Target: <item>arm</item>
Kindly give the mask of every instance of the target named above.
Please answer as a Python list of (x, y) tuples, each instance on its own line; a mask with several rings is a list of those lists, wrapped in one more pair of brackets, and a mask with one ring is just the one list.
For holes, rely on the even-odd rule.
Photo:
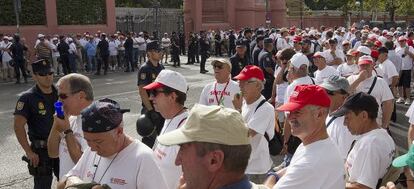
[(346, 189), (370, 189), (370, 188), (362, 184), (356, 183), (351, 183), (347, 182), (346, 185)]
[(57, 189), (64, 189), (68, 187), (69, 186), (76, 184), (83, 183), (83, 182), (79, 177), (75, 176), (70, 176), (65, 179), (64, 179), (57, 184)]
[(382, 128), (388, 128), (392, 113), (394, 105), (393, 103), (393, 99), (385, 101), (382, 104), (382, 110), (383, 108), (382, 117)]
[(32, 149), (31, 149), (27, 139), (25, 127), (24, 127), (27, 122), (27, 120), (24, 116), (20, 115), (15, 115), (14, 122), (14, 128), (17, 139), (19, 143), (22, 147), (31, 163), (36, 168), (39, 162), (39, 158), (37, 154), (32, 151)]
[(143, 85), (139, 85), (138, 88), (139, 95), (141, 96), (141, 99), (146, 109), (149, 111), (153, 110), (153, 108), (150, 102), (149, 97), (146, 91), (143, 87), (145, 86)]
[(286, 81), (283, 80), (283, 77), (285, 70), (287, 66), (287, 64), (288, 63), (282, 62), (281, 66), (281, 70), (276, 74), (276, 78), (275, 79), (276, 84), (281, 84)]
[(414, 139), (414, 124), (410, 124), (409, 129), (408, 127), (407, 140), (408, 140), (407, 143), (409, 148), (411, 146)]
[[(278, 181), (275, 176), (268, 176), (264, 182), (263, 184), (267, 187), (270, 188), (272, 188), (277, 182)], [(284, 169), (280, 170), (276, 173), (279, 178), (281, 178), (286, 172), (286, 168), (282, 168)]]
[(47, 145), (47, 149), (49, 157), (54, 158), (58, 158), (59, 156), (59, 151), (60, 137), (60, 133), (56, 128), (56, 124), (54, 123), (52, 127), (51, 131), (48, 138)]
[(392, 92), (393, 96), (396, 96), (397, 92), (396, 87), (398, 83), (399, 77), (400, 76), (396, 76), (392, 77), (391, 81), (390, 88)]

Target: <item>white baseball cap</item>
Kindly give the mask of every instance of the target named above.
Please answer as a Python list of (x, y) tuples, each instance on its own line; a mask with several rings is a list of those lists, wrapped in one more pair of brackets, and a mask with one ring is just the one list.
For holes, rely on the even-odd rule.
[(316, 58), (321, 57), (325, 59), (326, 60), (327, 60), (328, 54), (324, 52), (317, 52), (311, 57)]
[(357, 51), (362, 53), (366, 55), (371, 55), (371, 49), (367, 48), (369, 47), (363, 46), (359, 46), (357, 49)]
[(290, 59), (290, 63), (296, 68), (300, 68), (301, 65), (304, 65), (309, 66), (309, 61), (307, 57), (302, 53), (297, 53)]
[(177, 72), (170, 70), (165, 70), (165, 69), (160, 72), (155, 81), (144, 87), (144, 89), (149, 90), (153, 90), (161, 87), (166, 86), (170, 87), (186, 94), (187, 92), (187, 87), (188, 89), (187, 83), (184, 77), (184, 76)]
[(38, 34), (38, 36), (36, 37), (41, 38), (46, 36), (42, 34)]

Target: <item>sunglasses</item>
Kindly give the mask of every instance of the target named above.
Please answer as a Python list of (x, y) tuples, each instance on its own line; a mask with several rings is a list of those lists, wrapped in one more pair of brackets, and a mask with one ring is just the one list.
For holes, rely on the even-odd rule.
[(155, 97), (159, 94), (162, 93), (167, 93), (167, 91), (161, 90), (151, 90), (150, 92), (150, 96), (151, 95)]
[(223, 67), (224, 66), (220, 64), (217, 64), (213, 65), (213, 68), (216, 69), (222, 69)]
[[(61, 93), (57, 95), (59, 96), (58, 97), (63, 100), (67, 99), (69, 96), (67, 94)], [(81, 91), (76, 91), (70, 94), (72, 94), (72, 95), (77, 93)]]
[(37, 73), (37, 75), (42, 76), (48, 76), (53, 74), (53, 72), (48, 72), (50, 73)]

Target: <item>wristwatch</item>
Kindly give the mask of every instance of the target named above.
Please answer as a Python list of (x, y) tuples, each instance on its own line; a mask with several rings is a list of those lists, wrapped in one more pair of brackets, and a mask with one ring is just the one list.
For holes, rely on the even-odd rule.
[(60, 137), (62, 138), (66, 138), (67, 135), (74, 132), (73, 131), (73, 130), (69, 128), (70, 129), (65, 130), (64, 132), (60, 133)]

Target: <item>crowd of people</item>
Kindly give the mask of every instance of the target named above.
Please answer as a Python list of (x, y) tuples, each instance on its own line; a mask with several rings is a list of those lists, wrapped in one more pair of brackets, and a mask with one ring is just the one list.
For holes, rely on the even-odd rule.
[[(199, 96), (199, 103), (188, 109), (185, 104), (190, 89), (183, 74), (165, 68), (171, 45), (175, 45), (176, 49), (171, 48), (173, 66), (180, 66), (179, 54), (183, 53), (178, 36), (171, 40), (166, 33), (161, 40), (145, 36), (138, 42), (145, 43), (145, 50), (138, 48), (134, 51), (135, 34), (128, 33), (124, 43), (115, 42), (123, 35), (110, 35), (109, 43), (113, 42), (118, 55), (104, 48), (107, 35), (103, 33), (89, 39), (85, 46), (88, 57), (89, 47), (95, 45), (97, 49), (92, 59), (98, 57), (96, 68), (91, 60), (83, 66), (79, 60), (82, 54), (74, 41), (81, 41), (83, 37), (76, 39), (61, 37), (57, 47), (62, 62), (62, 49), (68, 49), (66, 69), (62, 67), (63, 75), (54, 86), (52, 77), (60, 71), (50, 54), (49, 45), (41, 34), (36, 49), (38, 60), (32, 64), (32, 75), (36, 85), (21, 95), (16, 105), (14, 126), (18, 140), (25, 152), (29, 163), (29, 171), (34, 177), (35, 188), (50, 188), (53, 173), (59, 178), (58, 188), (76, 187), (113, 188), (211, 188), (218, 189), (271, 188), (275, 189), (324, 188), (395, 188), (397, 184), (406, 184), (408, 188), (414, 187), (412, 169), (414, 130), (414, 107), (411, 103), (411, 79), (414, 56), (414, 32), (398, 28), (386, 30), (365, 26), (361, 29), (340, 27), (328, 28), (246, 28), (240, 31), (202, 31), (198, 34), (190, 33), (188, 44), (188, 64), (194, 64), (201, 55), (200, 73), (207, 73), (206, 62), (213, 55), (211, 62), (214, 81), (206, 85)], [(138, 93), (142, 102), (141, 116), (137, 119), (137, 131), (143, 137), (141, 142), (124, 133), (123, 113), (129, 110), (122, 109), (116, 101), (109, 99), (94, 100), (91, 80), (84, 74), (72, 73), (82, 69), (99, 75), (103, 63), (104, 75), (111, 69), (138, 70), (137, 79)], [(396, 146), (390, 129), (390, 122), (396, 120), (396, 102), (410, 106), (406, 114), (411, 125), (407, 134), (410, 151), (397, 159)], [(57, 116), (53, 104), (58, 100), (63, 103), (64, 116)], [(283, 162), (273, 162), (273, 155), (283, 155)], [(406, 182), (394, 183), (402, 171)], [(119, 64), (118, 57), (126, 57), (125, 64)], [(124, 56), (120, 55), (119, 48), (124, 48)], [(24, 50), (24, 45), (17, 48), (14, 44), (13, 48)], [(275, 154), (274, 145), (280, 146)], [(69, 48), (61, 47), (68, 42)], [(146, 58), (141, 64), (140, 57)], [(26, 134), (25, 124), (29, 126)]]

